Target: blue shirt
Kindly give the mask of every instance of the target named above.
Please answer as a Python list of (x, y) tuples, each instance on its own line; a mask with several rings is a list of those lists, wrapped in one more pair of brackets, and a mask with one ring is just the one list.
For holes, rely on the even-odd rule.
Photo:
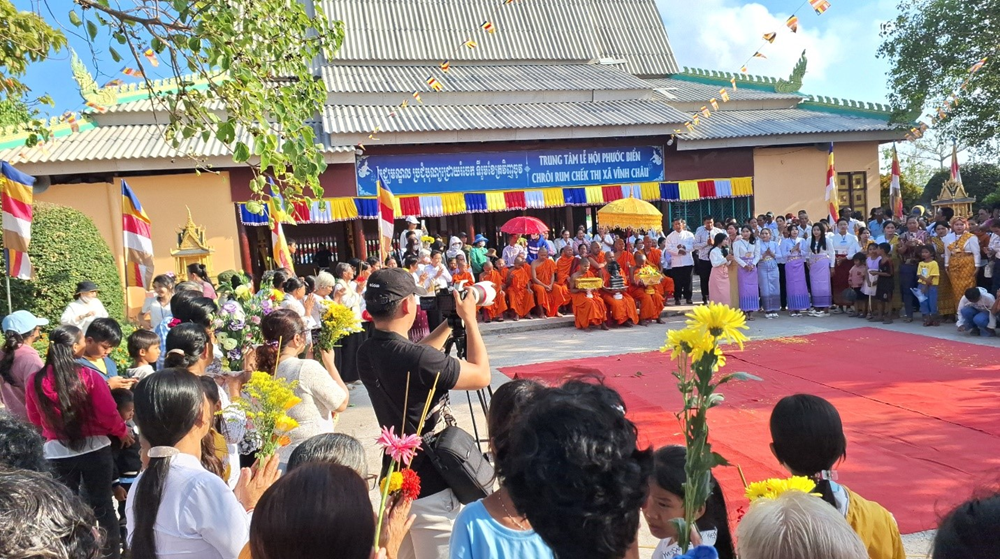
[(555, 559), (552, 551), (533, 530), (521, 531), (507, 528), (492, 518), (481, 500), (464, 507), (455, 521), (450, 541), (450, 559)]
[(112, 377), (119, 376), (116, 363), (109, 357), (102, 358), (106, 369), (106, 373), (97, 368), (95, 365), (84, 357), (80, 357), (75, 361), (80, 365), (88, 369), (95, 371), (107, 381)]
[(883, 225), (879, 223), (875, 220), (871, 220), (868, 224), (868, 228), (870, 233), (870, 238), (874, 239), (884, 235)]

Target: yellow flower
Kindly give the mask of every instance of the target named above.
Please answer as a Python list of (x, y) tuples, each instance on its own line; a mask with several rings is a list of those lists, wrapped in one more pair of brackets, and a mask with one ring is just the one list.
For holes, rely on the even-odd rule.
[(820, 495), (812, 492), (815, 488), (815, 484), (810, 478), (798, 476), (787, 479), (782, 479), (774, 478), (758, 482), (750, 483), (746, 489), (746, 497), (752, 502), (756, 500), (764, 498), (769, 499), (776, 499), (782, 494), (788, 491), (801, 491), (816, 496)]
[(285, 293), (283, 291), (276, 289), (272, 289), (272, 296), (273, 300), (277, 303), (281, 303), (285, 297)]
[(284, 447), (289, 445), (291, 441), (290, 442), (290, 437), (287, 435), (283, 435), (278, 438), (276, 442), (279, 447)]
[(235, 294), (238, 299), (244, 301), (249, 300), (252, 294), (252, 291), (250, 287), (246, 285), (239, 285), (235, 290)]
[(286, 412), (298, 404), (302, 402), (301, 397), (293, 396), (285, 402), (283, 408)]
[(689, 327), (697, 328), (716, 339), (736, 343), (743, 349), (743, 343), (748, 340), (747, 336), (739, 330), (747, 330), (744, 315), (739, 311), (728, 306), (711, 302), (705, 305), (697, 306), (690, 312), (685, 315), (690, 319), (686, 322)]
[(277, 419), (275, 423), (275, 430), (280, 432), (287, 433), (299, 426), (297, 421), (287, 415), (283, 415)]
[(403, 478), (402, 474), (399, 472), (395, 472), (388, 478), (383, 478), (379, 484), (380, 492), (385, 492), (386, 481), (389, 480), (389, 493), (391, 494), (400, 490), (402, 486)]
[(815, 490), (816, 486), (815, 482), (811, 479), (803, 476), (794, 476), (785, 481), (788, 490), (798, 490), (807, 493), (811, 493)]
[(766, 481), (753, 482), (749, 484), (746, 489), (745, 495), (751, 502), (763, 498), (774, 499), (778, 495), (773, 491), (773, 487), (767, 482), (773, 480), (768, 480)]

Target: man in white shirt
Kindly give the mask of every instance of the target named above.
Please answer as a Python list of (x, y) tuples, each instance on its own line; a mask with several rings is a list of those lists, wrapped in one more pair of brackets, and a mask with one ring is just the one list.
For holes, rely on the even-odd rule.
[(798, 217), (800, 233), (800, 237), (807, 240), (811, 238), (813, 224), (809, 218), (808, 213), (804, 210), (800, 210), (798, 213)]
[(985, 289), (974, 287), (967, 290), (958, 305), (957, 327), (960, 332), (968, 331), (973, 335), (978, 335), (984, 337), (990, 337), (995, 336), (996, 318), (997, 309), (996, 298)]
[(507, 265), (509, 267), (513, 266), (515, 261), (518, 256), (522, 256), (527, 259), (527, 248), (517, 243), (520, 237), (517, 235), (510, 235), (509, 240), (509, 244), (502, 250), (502, 257)]
[(409, 231), (413, 231), (416, 233), (419, 241), (423, 233), (419, 228), (420, 223), (418, 218), (414, 216), (408, 216), (405, 218), (408, 228), (401, 233), (399, 241), (400, 243), (399, 248), (401, 252), (405, 252), (407, 247), (406, 242), (406, 237)]
[(606, 226), (600, 226), (598, 229), (598, 233), (593, 239), (601, 244), (601, 251), (605, 253), (614, 251), (614, 247), (615, 237)]
[(720, 233), (726, 233), (721, 229), (715, 227), (714, 219), (711, 215), (703, 217), (703, 225), (698, 228), (695, 234), (695, 240), (693, 245), (693, 249), (698, 255), (695, 261), (695, 272), (699, 277), (703, 302), (707, 303), (709, 299), (709, 284), (712, 267), (709, 257), (715, 236)]
[(686, 300), (687, 305), (693, 304), (691, 287), (694, 264), (693, 255), (695, 238), (693, 234), (685, 229), (685, 221), (680, 218), (675, 218), (672, 224), (674, 231), (667, 236), (667, 251), (671, 256), (671, 275), (675, 284), (675, 302), (678, 306), (682, 297)]

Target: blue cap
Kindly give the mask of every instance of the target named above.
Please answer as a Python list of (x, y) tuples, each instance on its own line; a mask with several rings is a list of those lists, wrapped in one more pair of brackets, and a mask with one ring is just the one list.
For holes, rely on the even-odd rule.
[(47, 325), (49, 321), (43, 318), (38, 318), (26, 310), (19, 310), (5, 317), (2, 322), (2, 328), (4, 332), (10, 331), (14, 331), (20, 334), (27, 334), (33, 331), (36, 327)]
[(474, 240), (474, 243), (485, 242), (483, 243), (489, 242), (487, 238), (481, 234), (477, 234)]

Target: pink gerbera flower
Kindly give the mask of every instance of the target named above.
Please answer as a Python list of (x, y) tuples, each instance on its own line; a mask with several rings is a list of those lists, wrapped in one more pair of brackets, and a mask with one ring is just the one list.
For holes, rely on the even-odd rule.
[(409, 466), (417, 450), (421, 448), (422, 439), (416, 435), (408, 435), (398, 436), (394, 434), (394, 426), (387, 428), (383, 427), (381, 431), (381, 435), (377, 441), (377, 444), (382, 447), (387, 455), (388, 455), (395, 461)]

